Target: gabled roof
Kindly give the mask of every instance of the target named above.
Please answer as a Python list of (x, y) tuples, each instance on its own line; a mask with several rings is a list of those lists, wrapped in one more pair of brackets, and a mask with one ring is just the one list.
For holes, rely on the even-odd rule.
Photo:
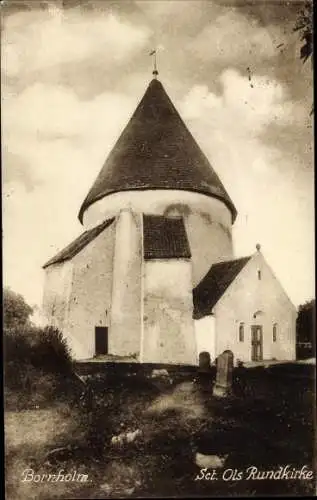
[(184, 258), (189, 259), (191, 256), (189, 245), (183, 220), (181, 217), (173, 218), (169, 218), (159, 215), (143, 215), (143, 236), (144, 260), (158, 259), (163, 259)]
[(233, 281), (242, 270), (251, 258), (251, 256), (223, 262), (212, 265), (209, 271), (193, 291), (194, 314), (194, 318), (198, 319), (207, 314), (210, 314), (213, 308)]
[(216, 173), (184, 123), (167, 94), (160, 81), (153, 79), (150, 83), (139, 105), (113, 148), (82, 205), (79, 214), (79, 219), (82, 223), (84, 211), (92, 204), (98, 200), (112, 193), (128, 190), (163, 189), (172, 189), (194, 191), (222, 200), (231, 211), (234, 222), (237, 212), (230, 198)]
[(114, 218), (109, 219), (105, 221), (99, 225), (90, 230), (86, 231), (83, 233), (71, 243), (52, 258), (46, 263), (44, 264), (43, 269), (53, 264), (60, 263), (64, 261), (69, 260), (77, 254), (94, 239), (103, 231), (113, 223)]

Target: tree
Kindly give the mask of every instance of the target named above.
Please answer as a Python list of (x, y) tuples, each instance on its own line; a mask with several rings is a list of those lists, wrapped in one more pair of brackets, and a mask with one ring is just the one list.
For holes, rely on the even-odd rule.
[(314, 348), (316, 341), (316, 335), (315, 312), (315, 298), (299, 306), (297, 319), (296, 324), (296, 329), (297, 343), (311, 343)]
[(18, 329), (30, 325), (30, 316), (32, 315), (33, 311), (32, 307), (27, 304), (22, 295), (18, 294), (14, 292), (9, 288), (5, 288), (3, 292), (3, 313), (4, 329), (9, 330)]
[(309, 59), (313, 65), (313, 5), (312, 1), (306, 1), (300, 13), (293, 31), (300, 31), (300, 38), (303, 43), (300, 52), (300, 57), (304, 63)]
[[(299, 31), (301, 40), (303, 44), (300, 51), (300, 59), (305, 63), (309, 58), (313, 68), (313, 4), (312, 0), (307, 0), (304, 5), (295, 24), (294, 31)], [(310, 115), (314, 114), (314, 107), (312, 104)]]

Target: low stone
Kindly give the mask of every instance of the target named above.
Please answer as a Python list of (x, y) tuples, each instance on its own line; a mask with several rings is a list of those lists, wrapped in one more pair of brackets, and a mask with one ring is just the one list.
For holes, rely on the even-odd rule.
[(124, 433), (121, 434), (117, 435), (116, 435), (111, 438), (111, 446), (119, 448), (123, 447), (126, 441), (126, 437)]
[(232, 377), (234, 361), (234, 357), (232, 351), (226, 350), (217, 358), (217, 370), (216, 381), (213, 392), (213, 395), (220, 397), (225, 397), (231, 393), (232, 385)]
[(211, 368), (211, 364), (210, 353), (206, 351), (202, 351), (204, 352), (200, 352), (199, 357), (199, 372), (207, 373), (210, 372)]
[(131, 487), (133, 488), (128, 488), (124, 490), (123, 491), (124, 494), (129, 496), (133, 494), (135, 490), (135, 487)]
[(72, 449), (70, 445), (69, 445), (65, 447), (56, 448), (52, 450), (47, 453), (44, 459), (44, 463), (48, 463), (64, 461), (69, 459), (71, 457), (72, 453)]
[(207, 455), (197, 452), (195, 456), (195, 462), (198, 467), (203, 468), (209, 468), (213, 469), (222, 468), (224, 465), (226, 459), (227, 459), (228, 455), (221, 457), (217, 455)]
[(113, 435), (110, 442), (111, 446), (119, 448), (123, 447), (126, 444), (130, 444), (134, 442), (139, 438), (141, 437), (143, 433), (140, 429), (138, 429), (132, 432), (122, 433), (118, 435)]
[(169, 374), (167, 370), (165, 369), (153, 369), (151, 374), (151, 378), (153, 378), (164, 377), (169, 378)]
[(126, 435), (126, 437), (127, 443), (131, 443), (138, 439), (142, 434), (142, 431), (139, 429), (135, 430), (137, 431), (132, 432), (128, 432)]
[(100, 490), (104, 493), (108, 495), (111, 493), (112, 489), (112, 488), (108, 483), (104, 483), (100, 486)]

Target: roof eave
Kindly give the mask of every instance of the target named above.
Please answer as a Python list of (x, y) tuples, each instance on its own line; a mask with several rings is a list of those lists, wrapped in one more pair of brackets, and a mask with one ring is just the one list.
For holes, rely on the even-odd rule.
[[(105, 197), (116, 193), (128, 191), (137, 191), (160, 190), (171, 190), (174, 188), (168, 188), (160, 186), (156, 187), (147, 186), (147, 187), (133, 187), (118, 189), (111, 190), (105, 193), (102, 193), (94, 198), (90, 201), (84, 201), (80, 209), (78, 216), (79, 221), (83, 226), (83, 217), (84, 213), (91, 205)], [(177, 190), (181, 191), (185, 191), (199, 193), (209, 197), (217, 199), (223, 202), (227, 207), (231, 213), (232, 219), (232, 225), (235, 221), (238, 213), (232, 201), (221, 195), (213, 194), (206, 190), (191, 189), (177, 188)]]

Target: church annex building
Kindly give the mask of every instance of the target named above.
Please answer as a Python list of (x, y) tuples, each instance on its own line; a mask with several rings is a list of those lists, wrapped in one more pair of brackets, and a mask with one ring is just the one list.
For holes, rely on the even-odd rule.
[(233, 254), (232, 227), (237, 215), (237, 210), (217, 175), (184, 123), (159, 80), (154, 78), (150, 83), (141, 101), (108, 157), (79, 211), (79, 219), (86, 230), (79, 237), (44, 265), (45, 277), (43, 309), (49, 324), (59, 328), (67, 339), (75, 360), (130, 358), (142, 363), (197, 364), (200, 351), (209, 351), (212, 360), (226, 349), (230, 349), (237, 360), (250, 361), (295, 359), (295, 334), (296, 310), (264, 258), (259, 245), (253, 255), (236, 259)]

